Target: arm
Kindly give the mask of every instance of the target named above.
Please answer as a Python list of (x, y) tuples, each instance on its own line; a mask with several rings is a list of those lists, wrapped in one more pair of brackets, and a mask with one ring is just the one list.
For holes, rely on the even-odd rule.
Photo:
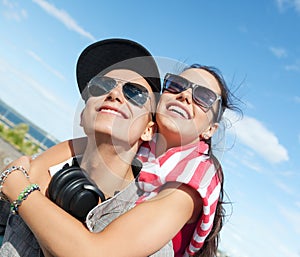
[[(48, 171), (49, 167), (53, 166), (66, 160), (70, 158), (76, 154), (79, 154), (83, 153), (86, 143), (86, 138), (79, 138), (75, 139), (64, 141), (48, 149), (40, 155), (35, 159), (31, 161), (30, 174), (31, 182), (39, 184), (41, 190), (45, 195), (45, 190), (46, 190), (51, 179)], [(76, 149), (76, 153), (75, 152), (74, 148)]]
[[(91, 233), (78, 221), (51, 202), (40, 193), (35, 191), (29, 195), (28, 199), (23, 202), (19, 210), (19, 213), (42, 243), (54, 256), (131, 256), (146, 256), (156, 251), (173, 238), (183, 225), (194, 217), (199, 215), (194, 213), (194, 206), (199, 204), (199, 198), (193, 190), (185, 185), (169, 184), (153, 199), (137, 206), (110, 224), (103, 232), (95, 234)], [(28, 180), (23, 176), (22, 172), (14, 171), (7, 179), (4, 185), (3, 190), (11, 200), (15, 200), (20, 192), (29, 184)], [(23, 160), (19, 160), (13, 164), (18, 165), (22, 164), (25, 168), (29, 168), (29, 163)]]

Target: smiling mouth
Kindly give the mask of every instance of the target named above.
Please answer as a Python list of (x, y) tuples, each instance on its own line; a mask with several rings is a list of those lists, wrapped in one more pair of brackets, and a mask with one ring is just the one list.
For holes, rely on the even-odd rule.
[(116, 110), (105, 108), (100, 108), (99, 111), (100, 113), (104, 113), (111, 114), (118, 116), (118, 117), (127, 118), (124, 114)]
[(175, 113), (180, 115), (182, 117), (186, 119), (189, 119), (190, 117), (190, 116), (187, 111), (180, 107), (176, 105), (171, 105), (169, 106), (168, 106), (167, 110)]

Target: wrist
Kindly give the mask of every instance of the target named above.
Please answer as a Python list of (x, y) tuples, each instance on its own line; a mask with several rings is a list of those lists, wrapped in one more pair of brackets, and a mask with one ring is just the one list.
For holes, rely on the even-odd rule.
[(4, 181), (2, 178), (2, 186), (1, 190), (2, 192), (6, 197), (11, 202), (17, 198), (19, 194), (24, 188), (30, 184), (28, 175), (24, 169), (17, 167), (14, 166), (5, 171), (11, 170), (10, 171), (12, 172), (6, 172), (9, 174), (5, 177)]
[(11, 202), (11, 213), (13, 214), (17, 214), (18, 212), (18, 210), (24, 200), (26, 200), (29, 195), (33, 192), (37, 190), (41, 191), (40, 190), (39, 186), (36, 184), (31, 184), (27, 186), (26, 187), (23, 191), (22, 190), (15, 201)]

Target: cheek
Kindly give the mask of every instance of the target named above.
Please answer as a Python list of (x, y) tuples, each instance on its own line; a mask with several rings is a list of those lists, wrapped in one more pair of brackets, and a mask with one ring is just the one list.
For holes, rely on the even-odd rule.
[(204, 112), (201, 113), (196, 115), (195, 116), (194, 122), (195, 126), (195, 130), (196, 130), (199, 136), (201, 134), (210, 127), (211, 121), (210, 123), (211, 118), (209, 114)]
[(199, 107), (200, 106), (195, 106), (194, 111), (194, 119), (196, 123), (197, 124), (204, 128), (207, 127), (211, 124), (213, 118), (213, 114), (212, 110), (209, 110), (206, 112)]
[(183, 123), (180, 119), (177, 120), (173, 118), (168, 115), (164, 114), (160, 112), (157, 112), (156, 115), (156, 120), (160, 133), (169, 133), (174, 132), (178, 133), (178, 131), (180, 131), (181, 124)]
[(158, 111), (163, 108), (165, 108), (165, 107), (168, 102), (168, 101), (173, 100), (176, 96), (176, 94), (172, 94), (167, 92), (163, 92), (165, 93), (162, 93), (159, 99), (159, 101), (156, 108), (156, 111)]
[(150, 121), (149, 114), (144, 112), (145, 113), (141, 113), (134, 118), (130, 123), (129, 129), (128, 132), (128, 138), (132, 141), (139, 139), (145, 130), (148, 123)]
[(91, 126), (92, 123), (92, 119), (91, 114), (89, 110), (87, 104), (81, 114), (81, 119), (80, 123), (83, 128), (86, 129), (86, 128)]
[(100, 104), (96, 103), (100, 100), (96, 98), (90, 98), (86, 103), (85, 107), (81, 115), (81, 125), (87, 135), (91, 133), (93, 133), (98, 130), (99, 125), (100, 125), (104, 122), (101, 122), (100, 118), (95, 110), (96, 107), (94, 107)]

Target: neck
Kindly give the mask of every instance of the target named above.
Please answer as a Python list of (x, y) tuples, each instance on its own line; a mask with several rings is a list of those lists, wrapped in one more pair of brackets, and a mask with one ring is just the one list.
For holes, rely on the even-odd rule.
[(167, 142), (165, 138), (162, 134), (158, 133), (157, 136), (156, 140), (155, 153), (156, 157), (160, 156), (162, 154), (168, 150), (166, 149), (170, 149), (169, 148), (167, 144)]
[(86, 148), (85, 149), (82, 160), (81, 167), (85, 170), (107, 197), (113, 196), (115, 192), (123, 189), (134, 179), (131, 166), (131, 163), (136, 153), (131, 149), (125, 149), (121, 146), (123, 145), (104, 141), (96, 143), (95, 139), (92, 140), (88, 139)]
[(172, 136), (170, 133), (165, 136), (164, 134), (160, 133), (157, 134), (156, 142), (155, 153), (156, 157), (158, 157), (164, 153), (171, 148), (176, 147), (193, 144), (199, 142), (199, 138), (195, 138), (191, 140), (183, 140), (180, 138), (176, 137), (172, 137)]

